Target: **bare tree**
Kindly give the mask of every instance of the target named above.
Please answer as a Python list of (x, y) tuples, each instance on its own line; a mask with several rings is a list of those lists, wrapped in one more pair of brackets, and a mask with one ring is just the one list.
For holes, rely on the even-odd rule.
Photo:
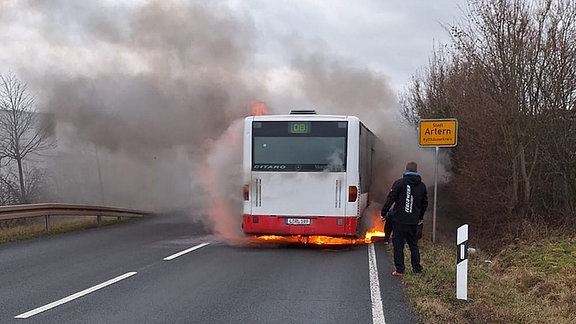
[(459, 145), (452, 150), (454, 175), (451, 187), (467, 214), (472, 216), (479, 228), (491, 231), (514, 227), (520, 219), (553, 225), (572, 222), (576, 206), (576, 27), (576, 0), (469, 0), (467, 20), (451, 28), (454, 44), (449, 51), (435, 53), (426, 75), (414, 82), (403, 102), (405, 115), (425, 118), (456, 117), (459, 121)]
[(34, 96), (28, 91), (27, 85), (19, 80), (15, 75), (10, 73), (6, 75), (0, 74), (0, 157), (3, 157), (2, 161), (15, 162), (17, 170), (17, 180), (19, 187), (19, 199), (20, 203), (28, 203), (28, 199), (25, 175), (27, 174), (24, 163), (26, 157), (32, 154), (36, 154), (54, 146), (54, 140), (49, 136), (50, 125), (44, 121), (36, 109)]
[(493, 125), (497, 127), (494, 133), (501, 138), (500, 146), (504, 149), (497, 153), (508, 168), (508, 176), (499, 175), (504, 180), (500, 187), (505, 189), (505, 202), (517, 217), (532, 216), (551, 219), (548, 198), (560, 193), (567, 202), (568, 215), (573, 215), (574, 190), (557, 190), (563, 186), (554, 186), (553, 182), (563, 178), (565, 183), (572, 183), (574, 178), (574, 159), (568, 158), (574, 150), (574, 121), (576, 82), (576, 0), (541, 0), (537, 1), (507, 0), (490, 1), (479, 0), (474, 2), (470, 24), (455, 38), (465, 60), (477, 67), (478, 78), (476, 89), (480, 89), (486, 109), (493, 109)]

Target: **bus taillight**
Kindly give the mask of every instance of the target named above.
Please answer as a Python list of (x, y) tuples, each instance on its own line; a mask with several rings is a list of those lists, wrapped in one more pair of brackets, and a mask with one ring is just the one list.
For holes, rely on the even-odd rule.
[(348, 195), (348, 202), (354, 202), (357, 200), (358, 190), (356, 186), (349, 186)]
[(243, 199), (246, 201), (250, 200), (249, 199), (249, 184), (248, 186), (247, 184), (243, 186)]

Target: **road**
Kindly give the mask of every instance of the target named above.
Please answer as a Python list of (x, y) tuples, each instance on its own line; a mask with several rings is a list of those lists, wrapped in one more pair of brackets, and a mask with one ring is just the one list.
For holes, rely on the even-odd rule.
[(399, 279), (391, 276), (392, 268), (383, 244), (330, 247), (275, 245), (234, 246), (220, 240), (182, 214), (156, 216), (132, 222), (0, 245), (0, 323), (415, 323), (414, 318), (405, 299)]

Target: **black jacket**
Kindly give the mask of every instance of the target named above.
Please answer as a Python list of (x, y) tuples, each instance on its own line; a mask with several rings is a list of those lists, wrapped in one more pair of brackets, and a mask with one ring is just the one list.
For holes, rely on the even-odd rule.
[(393, 183), (392, 188), (382, 209), (381, 214), (385, 215), (393, 204), (396, 203), (394, 210), (392, 221), (401, 224), (417, 224), (424, 218), (424, 214), (428, 206), (427, 190), (426, 185), (422, 182), (421, 178), (417, 173), (411, 172), (406, 172), (401, 179), (398, 180)]

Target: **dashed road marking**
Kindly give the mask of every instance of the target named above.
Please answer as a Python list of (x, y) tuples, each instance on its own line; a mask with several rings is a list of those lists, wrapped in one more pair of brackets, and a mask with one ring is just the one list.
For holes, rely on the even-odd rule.
[(203, 247), (210, 244), (211, 243), (203, 243), (182, 251), (164, 258), (163, 260), (165, 261), (169, 261), (181, 256), (185, 254), (193, 251)]
[(51, 303), (21, 314), (14, 317), (19, 318), (25, 319), (43, 312), (81, 297), (103, 288), (130, 277), (137, 274), (137, 272), (129, 272), (127, 273), (107, 281), (74, 294)]

